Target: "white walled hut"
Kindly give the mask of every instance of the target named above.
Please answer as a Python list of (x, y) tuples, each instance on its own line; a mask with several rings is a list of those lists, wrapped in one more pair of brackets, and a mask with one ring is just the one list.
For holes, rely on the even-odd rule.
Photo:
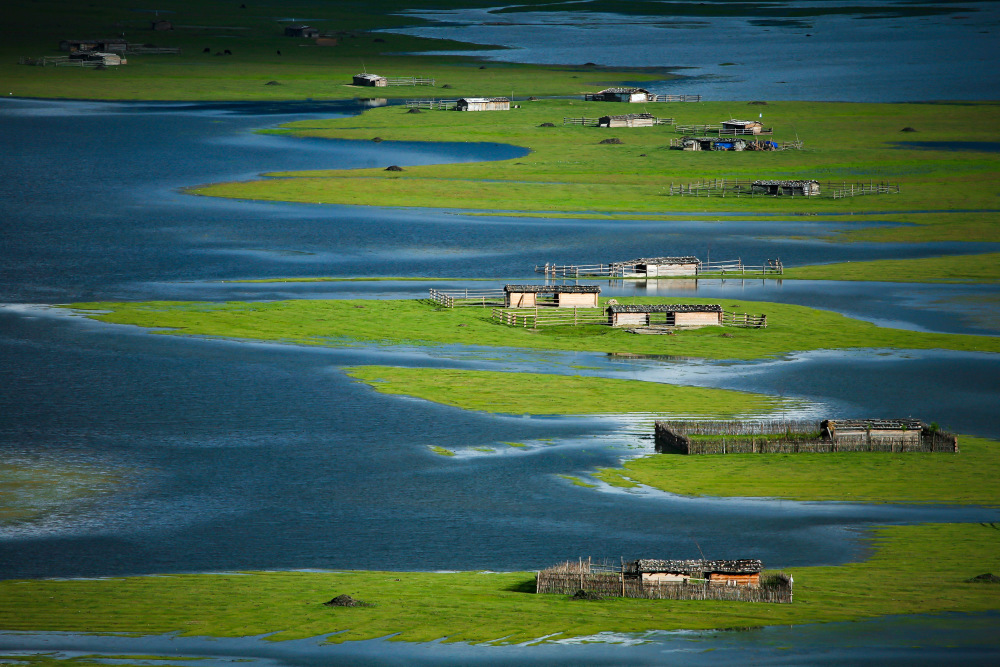
[(699, 274), (702, 262), (695, 256), (680, 256), (678, 257), (666, 257), (640, 258), (619, 263), (626, 267), (630, 267), (635, 275), (643, 275), (647, 277), (692, 276)]
[(812, 180), (758, 180), (752, 182), (752, 191), (777, 196), (816, 196), (820, 194), (820, 185), (818, 181)]
[(613, 87), (602, 90), (597, 93), (585, 95), (585, 99), (589, 101), (608, 101), (619, 102), (642, 103), (651, 101), (653, 97), (649, 91), (641, 88), (623, 87)]
[(731, 119), (721, 123), (722, 130), (734, 130), (740, 134), (750, 134), (757, 135), (761, 134), (764, 128), (762, 122), (753, 120), (745, 120)]
[(710, 585), (737, 586), (756, 587), (760, 585), (760, 576), (763, 569), (762, 561), (754, 559), (728, 560), (674, 560), (640, 559), (624, 565), (623, 576), (639, 578), (645, 583), (687, 583), (691, 580), (705, 581)]
[(689, 304), (634, 304), (622, 305), (611, 305), (607, 309), (610, 325), (614, 327), (641, 327), (655, 324), (660, 325), (681, 327), (722, 326), (723, 313), (722, 306), (718, 304), (693, 305)]
[(362, 73), (353, 76), (352, 84), (357, 86), (380, 87), (388, 87), (388, 78), (376, 74)]
[(619, 128), (624, 127), (651, 127), (655, 125), (656, 119), (652, 114), (646, 113), (634, 114), (612, 115), (600, 117), (598, 124), (599, 127)]
[(495, 97), (491, 98), (477, 97), (470, 97), (457, 100), (456, 109), (460, 111), (480, 111), (503, 110), (510, 110), (510, 100), (505, 97)]
[(559, 307), (572, 307), (597, 308), (600, 287), (596, 285), (505, 285), (505, 306), (510, 308), (531, 307), (542, 305), (549, 305)]

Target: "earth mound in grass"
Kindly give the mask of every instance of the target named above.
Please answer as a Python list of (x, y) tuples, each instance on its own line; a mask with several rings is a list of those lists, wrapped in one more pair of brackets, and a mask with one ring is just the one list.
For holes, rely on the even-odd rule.
[(995, 584), (1000, 583), (1000, 576), (990, 573), (984, 573), (971, 578), (966, 581), (969, 583), (988, 583)]
[(370, 607), (375, 605), (359, 600), (358, 600), (346, 594), (341, 594), (327, 602), (323, 603), (325, 606), (346, 607)]
[(604, 599), (600, 595), (594, 592), (581, 589), (571, 596), (571, 600), (599, 600)]

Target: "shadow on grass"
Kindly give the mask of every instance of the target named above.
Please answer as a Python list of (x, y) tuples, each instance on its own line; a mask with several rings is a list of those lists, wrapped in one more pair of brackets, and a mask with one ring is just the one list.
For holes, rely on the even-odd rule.
[(536, 590), (536, 583), (533, 577), (507, 587), (503, 590), (510, 592), (529, 593), (534, 594)]

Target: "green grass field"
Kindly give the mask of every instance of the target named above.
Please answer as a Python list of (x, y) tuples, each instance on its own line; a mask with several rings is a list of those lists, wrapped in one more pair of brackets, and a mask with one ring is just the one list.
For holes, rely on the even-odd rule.
[(864, 261), (786, 268), (782, 278), (856, 281), (874, 281), (940, 283), (1000, 283), (1000, 252), (977, 255), (946, 256), (917, 259)]
[[(413, 573), (409, 572), (280, 572), (229, 574), (184, 574), (92, 580), (0, 580), (0, 626), (8, 631), (34, 631), (245, 636), (275, 633), (269, 640), (304, 638), (338, 632), (328, 640), (335, 643), (389, 636), (396, 641), (447, 641), (519, 643), (546, 636), (583, 637), (602, 632), (725, 628), (856, 620), (886, 615), (995, 610), (1000, 606), (1000, 586), (965, 582), (982, 573), (1000, 571), (1000, 530), (981, 523), (885, 527), (872, 532), (872, 553), (865, 561), (838, 566), (788, 568), (795, 580), (794, 604), (760, 604), (708, 601), (656, 601), (616, 598), (590, 602), (572, 601), (565, 595), (535, 595), (532, 572)], [(321, 604), (342, 593), (372, 603), (374, 607), (330, 608)]]
[(723, 418), (744, 414), (758, 414), (770, 412), (782, 406), (791, 407), (792, 401), (745, 392), (596, 377), (549, 375), (544, 374), (378, 366), (363, 366), (345, 369), (348, 375), (367, 384), (380, 393), (411, 396), (469, 410), (511, 414), (608, 414), (649, 413), (697, 415), (709, 418)]
[[(886, 328), (831, 312), (795, 305), (726, 299), (721, 301), (724, 310), (768, 315), (767, 329), (744, 329), (708, 327), (680, 332), (672, 336), (639, 336), (605, 326), (562, 326), (531, 329), (505, 326), (490, 318), (490, 310), (478, 307), (440, 308), (421, 300), (311, 300), (221, 303), (179, 302), (82, 303), (71, 306), (100, 321), (154, 328), (158, 333), (275, 341), (313, 345), (341, 345), (353, 341), (387, 344), (436, 345), (453, 344), (539, 349), (684, 356), (718, 359), (755, 359), (806, 350), (867, 348), (930, 349), (1000, 352), (1000, 337), (929, 333)], [(622, 302), (695, 303), (692, 299), (628, 298)]]

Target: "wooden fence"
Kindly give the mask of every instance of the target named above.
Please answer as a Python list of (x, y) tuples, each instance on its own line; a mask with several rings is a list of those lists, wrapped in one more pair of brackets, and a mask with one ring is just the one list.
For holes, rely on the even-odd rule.
[(548, 306), (542, 307), (537, 307), (533, 309), (525, 308), (511, 308), (507, 309), (495, 308), (491, 311), (491, 318), (511, 326), (520, 326), (526, 328), (534, 328), (550, 326), (609, 325), (609, 317), (605, 308), (585, 308), (581, 307), (561, 308)]
[[(581, 117), (577, 118), (563, 117), (562, 125), (573, 125), (595, 127), (599, 125), (601, 119), (597, 118)], [(676, 119), (672, 118), (653, 118), (652, 120), (654, 125), (673, 125)]]
[(457, 99), (442, 100), (430, 99), (413, 99), (404, 101), (404, 106), (407, 108), (426, 109), (453, 110), (457, 108)]
[[(669, 183), (664, 194), (671, 196), (713, 196), (724, 197), (728, 196), (771, 197), (777, 196), (767, 193), (762, 187), (754, 187), (752, 179), (732, 178), (714, 178), (686, 184)], [(835, 199), (862, 195), (900, 193), (900, 184), (873, 181), (868, 183), (838, 183), (826, 182), (820, 184), (820, 194), (809, 196), (813, 198), (827, 197)]]
[(799, 422), (780, 421), (770, 424), (758, 421), (746, 422), (670, 422), (656, 421), (655, 426), (655, 447), (658, 452), (693, 455), (708, 454), (830, 453), (835, 452), (878, 452), (895, 453), (918, 452), (958, 453), (957, 437), (949, 433), (925, 428), (913, 436), (883, 436), (874, 431), (861, 436), (824, 438), (820, 422), (805, 421)]
[(767, 319), (765, 314), (753, 315), (745, 313), (736, 313), (723, 311), (722, 316), (722, 322), (723, 326), (739, 327), (744, 328), (767, 328)]
[(461, 290), (439, 290), (432, 288), (429, 291), (431, 300), (446, 307), (452, 308), (456, 305), (481, 305), (482, 307), (500, 305), (505, 304), (505, 293), (503, 289)]
[(779, 259), (768, 260), (762, 265), (746, 265), (739, 259), (716, 262), (704, 262), (691, 274), (680, 274), (673, 276), (650, 276), (644, 271), (637, 270), (636, 264), (621, 262), (605, 264), (571, 265), (544, 264), (534, 266), (534, 272), (554, 277), (572, 278), (605, 276), (615, 278), (635, 278), (639, 279), (656, 278), (724, 277), (736, 275), (744, 276), (767, 275), (783, 275), (783, 265)]
[(128, 44), (125, 52), (131, 54), (177, 54), (181, 53), (181, 49), (177, 47), (158, 47)]
[(880, 194), (899, 193), (900, 189), (898, 184), (881, 183), (870, 182), (867, 184), (862, 183), (848, 184), (844, 183), (838, 188), (835, 184), (831, 190), (831, 195), (835, 199), (865, 195)]
[(702, 95), (689, 95), (685, 94), (673, 95), (666, 95), (650, 94), (649, 99), (650, 102), (702, 102)]
[(37, 66), (75, 67), (94, 68), (102, 66), (103, 62), (99, 60), (92, 60), (72, 59), (68, 56), (45, 56), (37, 58), (23, 56), (18, 58), (18, 64)]
[(577, 572), (563, 571), (559, 567), (540, 571), (536, 574), (536, 593), (572, 595), (580, 591), (599, 595), (603, 597), (621, 597), (668, 600), (716, 600), (773, 603), (791, 603), (793, 599), (793, 580), (782, 573), (763, 573), (760, 586), (737, 586), (714, 583), (701, 579), (689, 579), (687, 583), (655, 581), (645, 581), (633, 575), (624, 574), (624, 565), (619, 573), (586, 571), (586, 567)]
[(387, 86), (435, 86), (436, 80), (432, 78), (408, 76), (410, 77), (386, 77)]

